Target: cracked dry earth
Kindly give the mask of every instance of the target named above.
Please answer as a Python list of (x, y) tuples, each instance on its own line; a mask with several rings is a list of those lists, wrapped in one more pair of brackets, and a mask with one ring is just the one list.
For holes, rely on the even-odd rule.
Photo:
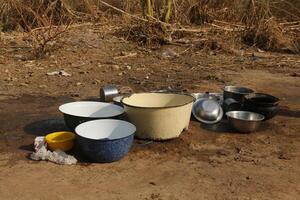
[[(158, 200), (205, 199), (227, 200), (273, 199), (295, 200), (300, 198), (300, 60), (299, 56), (264, 52), (264, 56), (246, 56), (232, 54), (220, 51), (211, 53), (193, 48), (169, 45), (155, 50), (150, 50), (112, 35), (113, 27), (108, 25), (101, 28), (90, 26), (74, 28), (62, 38), (63, 46), (43, 59), (33, 60), (28, 59), (30, 52), (20, 34), (16, 33), (4, 34), (0, 52), (0, 199), (130, 199)], [(43, 135), (62, 127), (62, 116), (58, 111), (58, 106), (63, 103), (78, 100), (98, 97), (99, 88), (109, 82), (125, 90), (142, 91), (150, 91), (170, 87), (191, 92), (202, 92), (206, 91), (221, 92), (224, 85), (240, 85), (247, 86), (261, 92), (273, 94), (281, 99), (279, 115), (271, 120), (263, 123), (259, 131), (249, 134), (239, 134), (230, 129), (225, 121), (218, 125), (217, 129), (205, 126), (191, 119), (189, 130), (182, 133), (178, 139), (162, 142), (145, 143), (145, 141), (136, 140), (129, 154), (119, 162), (104, 164), (98, 164), (82, 162), (74, 166), (60, 166), (52, 163), (31, 161), (27, 156), (32, 150), (33, 139), (37, 135)], [(166, 58), (161, 56), (166, 49), (171, 49), (176, 52), (182, 52), (178, 57)], [(50, 76), (46, 73), (63, 70), (72, 76), (55, 75)]]

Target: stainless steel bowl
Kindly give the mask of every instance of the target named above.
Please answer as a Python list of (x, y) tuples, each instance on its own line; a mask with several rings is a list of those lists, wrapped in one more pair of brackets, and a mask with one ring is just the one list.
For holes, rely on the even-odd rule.
[(199, 99), (194, 103), (192, 111), (193, 115), (198, 121), (208, 124), (213, 124), (218, 122), (222, 119), (223, 115), (223, 111), (221, 107), (217, 101), (210, 99)]
[(206, 98), (215, 100), (219, 102), (219, 104), (222, 104), (223, 102), (223, 93), (211, 93), (208, 92), (204, 93), (191, 93), (192, 96), (196, 98), (194, 99), (199, 99)]
[(229, 122), (233, 128), (235, 128), (237, 131), (245, 133), (256, 131), (260, 125), (261, 121), (265, 120), (264, 119), (264, 116), (260, 114), (252, 112), (244, 111), (229, 111), (231, 112), (227, 112), (226, 114), (228, 118)]
[(231, 98), (239, 102), (243, 102), (244, 98), (245, 95), (249, 94), (254, 92), (255, 91), (249, 88), (236, 86), (226, 86), (224, 89), (224, 100), (228, 99), (226, 98)]

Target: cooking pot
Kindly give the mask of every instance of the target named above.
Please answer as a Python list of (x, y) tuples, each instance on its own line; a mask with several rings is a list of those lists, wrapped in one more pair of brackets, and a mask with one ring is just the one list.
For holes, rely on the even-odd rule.
[(196, 100), (193, 96), (185, 94), (157, 93), (137, 93), (124, 98), (121, 101), (124, 106), (126, 112), (129, 120), (132, 123), (137, 127), (136, 137), (144, 139), (160, 140), (164, 140), (178, 137), (184, 129), (188, 129), (193, 103)]
[(224, 89), (224, 100), (231, 98), (235, 100), (240, 103), (243, 103), (245, 95), (250, 94), (254, 92), (255, 91), (249, 88), (237, 86), (226, 86)]

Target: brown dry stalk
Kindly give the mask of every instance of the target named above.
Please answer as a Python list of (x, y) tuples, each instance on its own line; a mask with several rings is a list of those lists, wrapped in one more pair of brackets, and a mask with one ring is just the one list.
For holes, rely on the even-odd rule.
[(141, 18), (135, 15), (133, 15), (127, 12), (112, 5), (108, 3), (101, 0), (99, 0), (99, 3), (101, 3), (106, 6), (115, 10), (132, 18), (146, 22), (148, 22), (148, 20)]

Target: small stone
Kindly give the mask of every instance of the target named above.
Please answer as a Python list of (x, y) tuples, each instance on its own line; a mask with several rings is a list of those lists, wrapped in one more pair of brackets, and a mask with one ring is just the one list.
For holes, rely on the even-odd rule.
[(9, 77), (5, 79), (4, 80), (8, 82), (12, 81), (16, 81), (18, 79), (13, 77)]
[(66, 77), (70, 77), (72, 75), (68, 73), (63, 70), (62, 70), (58, 73), (61, 75)]
[(100, 80), (94, 80), (92, 83), (96, 85), (99, 84), (100, 84)]
[(121, 95), (122, 94), (128, 94), (133, 93), (133, 89), (131, 87), (127, 86), (124, 86), (119, 89)]
[(26, 83), (21, 83), (20, 86), (28, 87), (29, 85)]
[(300, 74), (296, 73), (297, 72), (292, 72), (290, 75), (290, 76), (295, 77), (300, 77)]
[(12, 81), (12, 77), (8, 77), (8, 78), (3, 79), (8, 82), (11, 81)]
[(151, 181), (151, 182), (148, 183), (151, 185), (156, 185), (156, 183)]
[(120, 68), (121, 67), (117, 65), (113, 65), (112, 68), (115, 70), (119, 70)]
[(286, 154), (282, 153), (278, 156), (279, 159), (286, 160), (291, 160), (290, 156)]
[(54, 71), (52, 72), (48, 72), (47, 74), (48, 76), (52, 76), (59, 75), (60, 72), (58, 71)]
[(149, 78), (149, 76), (147, 76), (144, 78), (148, 80)]
[(165, 58), (165, 59), (177, 57), (179, 56), (179, 54), (175, 52), (175, 51), (171, 49), (168, 49), (164, 51), (161, 56), (163, 57), (161, 58)]
[(78, 86), (83, 85), (81, 82), (77, 82), (76, 85)]
[(215, 56), (216, 54), (216, 52), (212, 51), (211, 52), (210, 50), (209, 55), (211, 55)]
[(192, 42), (190, 40), (183, 38), (179, 39), (178, 38), (177, 42), (183, 44), (189, 44)]
[(14, 56), (16, 59), (23, 60), (24, 60), (24, 56), (20, 55), (16, 55)]
[(29, 68), (34, 66), (35, 64), (31, 62), (28, 63), (27, 62), (24, 66)]
[(257, 51), (260, 53), (264, 53), (265, 51), (261, 49), (257, 48)]
[(47, 88), (47, 85), (39, 85), (39, 88)]
[(69, 95), (72, 97), (77, 97), (81, 96), (77, 93)]
[(132, 68), (132, 67), (128, 65), (125, 67), (129, 70), (133, 69)]
[(123, 72), (121, 72), (117, 74), (119, 75), (117, 76), (122, 76), (123, 74)]

